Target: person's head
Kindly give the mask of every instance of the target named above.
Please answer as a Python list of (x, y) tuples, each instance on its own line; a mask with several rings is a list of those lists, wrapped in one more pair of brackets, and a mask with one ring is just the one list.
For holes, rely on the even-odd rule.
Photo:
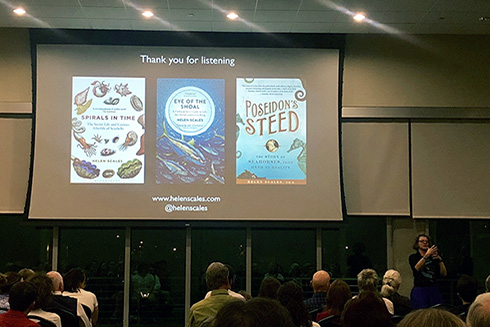
[(398, 325), (398, 327), (465, 327), (465, 324), (462, 319), (452, 313), (441, 309), (430, 308), (428, 309), (420, 309), (410, 313), (404, 317)]
[(37, 296), (37, 292), (35, 287), (29, 282), (18, 282), (11, 287), (9, 294), (9, 299), (10, 309), (15, 311), (19, 311), (27, 313), (33, 306)]
[(22, 281), (28, 281), (28, 280), (36, 275), (35, 271), (31, 269), (27, 268), (20, 269), (18, 273)]
[(267, 277), (262, 280), (260, 287), (258, 296), (260, 297), (273, 299), (277, 299), (277, 292), (281, 284), (276, 278), (272, 277)]
[(360, 293), (358, 297), (354, 298), (347, 303), (341, 317), (342, 325), (344, 327), (392, 327), (393, 325), (390, 315), (383, 300), (374, 292), (370, 291), (367, 291)]
[(330, 277), (329, 273), (323, 270), (319, 270), (314, 274), (312, 279), (310, 283), (314, 293), (323, 292), (327, 292), (330, 286)]
[(52, 281), (53, 283), (53, 288), (55, 292), (63, 292), (64, 288), (63, 282), (63, 278), (60, 273), (59, 273), (55, 271), (51, 271), (46, 274)]
[(474, 277), (466, 275), (462, 275), (459, 279), (457, 283), (456, 288), (457, 293), (464, 303), (472, 303), (475, 299), (478, 294), (478, 283), (476, 279)]
[(297, 283), (293, 281), (289, 281), (284, 284), (278, 289), (277, 296), (280, 303), (288, 310), (291, 315), (293, 322), (295, 326), (310, 326), (310, 319), (308, 311), (303, 301), (303, 292), (301, 287)]
[(261, 298), (255, 298), (246, 302), (240, 301), (234, 301), (227, 304), (220, 309), (212, 324), (213, 327), (261, 327), (265, 326), (270, 327), (294, 327), (289, 312), (276, 301), (271, 299)]
[(400, 273), (396, 270), (392, 269), (386, 271), (383, 277), (383, 285), (381, 289), (381, 295), (385, 297), (388, 297), (392, 295), (397, 292), (401, 284), (402, 280)]
[(11, 272), (8, 272), (3, 275), (4, 277), (0, 282), (0, 294), (3, 293), (8, 293), (13, 285), (20, 281), (22, 279), (21, 278), (17, 272), (15, 272), (9, 271)]
[(352, 294), (350, 289), (347, 283), (343, 280), (337, 279), (331, 285), (327, 294), (326, 303), (326, 309), (328, 309), (332, 315), (341, 315), (342, 312), (347, 301), (352, 298)]
[(228, 279), (230, 284), (230, 288), (233, 287), (233, 286), (235, 282), (236, 276), (234, 268), (230, 265), (229, 264), (225, 264), (226, 268), (228, 268)]
[(53, 289), (53, 283), (51, 279), (45, 275), (41, 274), (36, 274), (30, 278), (29, 282), (36, 288), (37, 292), (37, 296), (35, 304), (33, 309), (45, 308), (48, 303), (49, 303), (52, 296)]
[(82, 269), (78, 268), (74, 268), (72, 269), (71, 269), (65, 274), (63, 278), (64, 284), (64, 290), (70, 292), (78, 292), (79, 290), (84, 288), (86, 283), (86, 275), (84, 271)]
[(488, 276), (487, 277), (485, 282), (486, 288), (486, 292), (490, 292), (490, 275)]
[(423, 249), (427, 249), (433, 245), (432, 238), (429, 236), (425, 234), (419, 234), (415, 239), (413, 246), (413, 249), (418, 250), (419, 248)]
[(358, 275), (357, 277), (359, 289), (359, 292), (368, 291), (374, 291), (374, 293), (377, 289), (378, 281), (378, 276), (376, 272), (372, 269), (363, 269)]
[(468, 327), (486, 327), (490, 326), (490, 293), (486, 292), (477, 296), (475, 300), (471, 305), (468, 312), (467, 316), (466, 321)]
[(206, 271), (206, 282), (207, 286), (210, 290), (223, 289), (230, 289), (229, 278), (229, 272), (227, 267), (223, 264), (219, 262), (212, 262), (208, 267)]

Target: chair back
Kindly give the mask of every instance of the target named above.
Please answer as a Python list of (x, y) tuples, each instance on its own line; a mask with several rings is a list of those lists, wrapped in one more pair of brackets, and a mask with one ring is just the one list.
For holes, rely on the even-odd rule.
[(339, 315), (332, 315), (330, 316), (322, 319), (317, 323), (322, 327), (334, 327), (341, 326), (341, 322), (340, 320), (341, 316)]

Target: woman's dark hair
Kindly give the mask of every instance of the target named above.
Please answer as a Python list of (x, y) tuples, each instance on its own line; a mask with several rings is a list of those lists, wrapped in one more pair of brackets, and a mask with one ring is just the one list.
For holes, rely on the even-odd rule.
[(78, 268), (74, 268), (70, 270), (63, 276), (64, 288), (64, 290), (68, 292), (78, 292), (86, 278), (85, 272), (82, 269)]
[(54, 291), (53, 285), (53, 281), (48, 276), (41, 274), (37, 274), (29, 279), (29, 282), (36, 288), (37, 292), (37, 296), (35, 304), (33, 309), (45, 309), (51, 300), (53, 289)]
[(343, 327), (390, 327), (394, 326), (390, 315), (382, 298), (372, 291), (364, 291), (359, 294), (359, 296), (348, 302), (344, 311), (343, 311), (341, 319)]
[(281, 285), (281, 283), (276, 278), (272, 277), (267, 277), (262, 280), (260, 287), (258, 296), (261, 297), (265, 298), (276, 299), (277, 301), (277, 292)]
[(348, 300), (352, 298), (352, 294), (350, 289), (347, 283), (340, 279), (336, 279), (331, 285), (327, 293), (326, 304), (323, 310), (329, 310), (331, 314), (336, 316), (340, 316), (344, 308), (345, 304)]
[(265, 298), (253, 298), (246, 302), (241, 301), (239, 300), (228, 303), (220, 309), (212, 324), (213, 327), (290, 327), (294, 327), (294, 326), (289, 313), (280, 303), (274, 300)]
[(289, 281), (284, 284), (278, 289), (277, 296), (279, 301), (289, 312), (292, 318), (294, 325), (298, 327), (308, 327), (312, 326), (309, 314), (306, 306), (303, 301), (303, 292), (301, 287), (297, 283), (293, 281)]
[(418, 245), (420, 236), (421, 237), (426, 237), (428, 239), (429, 243), (429, 247), (432, 247), (433, 245), (433, 241), (431, 237), (423, 233), (421, 233), (416, 237), (414, 242), (413, 247), (414, 250), (418, 250), (419, 249), (419, 245)]

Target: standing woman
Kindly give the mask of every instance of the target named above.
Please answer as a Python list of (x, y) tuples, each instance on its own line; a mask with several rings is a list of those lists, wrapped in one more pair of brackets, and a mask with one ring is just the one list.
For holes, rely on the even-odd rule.
[(447, 271), (440, 255), (439, 255), (437, 246), (433, 244), (430, 236), (423, 234), (419, 234), (415, 240), (413, 247), (417, 252), (409, 256), (409, 263), (413, 272), (414, 278), (414, 288), (412, 289), (411, 296), (412, 309), (417, 310), (415, 309), (427, 308), (442, 303), (442, 297), (436, 283), (436, 279), (447, 275)]
[[(64, 282), (64, 290), (62, 295), (77, 298), (84, 308), (88, 316), (91, 320), (93, 325), (95, 326), (97, 322), (98, 318), (98, 304), (96, 296), (94, 293), (84, 290), (86, 283), (86, 274), (82, 269), (78, 268), (73, 268), (66, 273), (63, 278)], [(90, 314), (86, 311), (90, 309)]]

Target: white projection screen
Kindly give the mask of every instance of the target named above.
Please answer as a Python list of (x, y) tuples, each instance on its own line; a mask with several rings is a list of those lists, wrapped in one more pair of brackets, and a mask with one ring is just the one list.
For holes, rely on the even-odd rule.
[(36, 66), (36, 100), (34, 130), (35, 140), (29, 213), (29, 219), (194, 220), (272, 220), (294, 221), (342, 220), (342, 211), (339, 150), (339, 49), (171, 47), (103, 45), (53, 45), (37, 45)]

